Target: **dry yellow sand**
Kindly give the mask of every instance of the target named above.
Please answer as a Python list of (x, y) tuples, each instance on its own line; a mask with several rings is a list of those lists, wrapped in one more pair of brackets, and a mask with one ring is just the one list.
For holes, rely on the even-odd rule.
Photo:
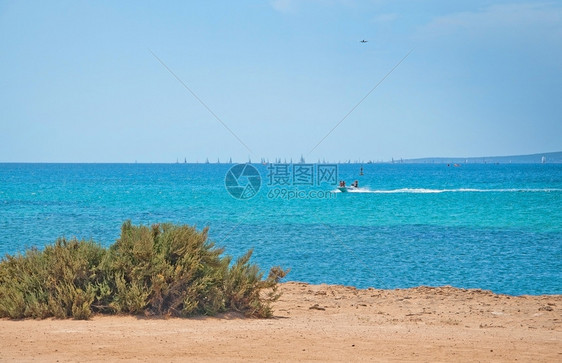
[(112, 361), (116, 360), (175, 361), (195, 360), (200, 361), (413, 361), (562, 361), (562, 295), (512, 297), (479, 290), (466, 290), (447, 287), (433, 288), (423, 287), (399, 290), (358, 290), (352, 287), (283, 283), (282, 288), (284, 295), (275, 305), (275, 317), (271, 319), (247, 319), (231, 314), (213, 318), (177, 319), (164, 319), (106, 316), (97, 316), (89, 321), (59, 320), (0, 320), (0, 361)]

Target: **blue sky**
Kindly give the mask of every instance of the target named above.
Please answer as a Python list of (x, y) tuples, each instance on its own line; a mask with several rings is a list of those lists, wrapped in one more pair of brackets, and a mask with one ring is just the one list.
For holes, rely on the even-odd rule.
[[(231, 158), (236, 161), (282, 158), (317, 160), (387, 160), (401, 157), (510, 155), (562, 150), (562, 1), (510, 1), (322, 0), (133, 2), (97, 1), (0, 1), (0, 161), (77, 162), (173, 162), (178, 158), (199, 161)], [(413, 52), (311, 153), (315, 145), (413, 48)], [(150, 52), (154, 52), (244, 143), (240, 143)]]

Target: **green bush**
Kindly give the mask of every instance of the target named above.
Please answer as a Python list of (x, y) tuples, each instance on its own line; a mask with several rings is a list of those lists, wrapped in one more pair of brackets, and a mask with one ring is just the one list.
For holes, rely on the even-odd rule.
[(42, 251), (30, 249), (23, 255), (7, 256), (0, 261), (0, 316), (16, 319), (29, 317), (38, 318), (54, 317), (63, 318), (88, 319), (92, 313), (119, 313), (172, 316), (214, 315), (221, 312), (234, 311), (253, 317), (271, 317), (271, 303), (279, 299), (278, 282), (287, 272), (278, 267), (273, 268), (266, 279), (257, 266), (249, 263), (252, 250), (232, 264), (230, 256), (223, 256), (223, 249), (217, 248), (208, 239), (208, 229), (199, 232), (192, 226), (167, 224), (148, 226), (133, 226), (129, 220), (122, 225), (120, 238), (108, 250), (91, 241), (84, 241), (60, 239)]

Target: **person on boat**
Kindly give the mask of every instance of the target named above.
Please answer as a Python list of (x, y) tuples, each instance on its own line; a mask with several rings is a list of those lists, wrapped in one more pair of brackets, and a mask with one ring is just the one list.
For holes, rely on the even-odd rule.
[(353, 184), (352, 182), (352, 186), (356, 188), (358, 188), (358, 182), (356, 179)]

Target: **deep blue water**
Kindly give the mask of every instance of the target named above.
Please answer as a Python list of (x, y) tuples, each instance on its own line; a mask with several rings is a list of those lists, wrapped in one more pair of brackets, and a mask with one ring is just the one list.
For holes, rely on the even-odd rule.
[(125, 220), (146, 224), (169, 221), (210, 227), (210, 236), (231, 255), (238, 256), (250, 248), (254, 249), (254, 260), (265, 270), (274, 265), (292, 268), (287, 279), (317, 283), (345, 284), (363, 287), (392, 288), (447, 284), (459, 287), (491, 289), (496, 292), (515, 294), (562, 294), (562, 164), (501, 165), (471, 164), (454, 167), (445, 165), (379, 164), (363, 164), (364, 176), (359, 176), (359, 164), (338, 165), (338, 179), (350, 181), (357, 179), (363, 189), (357, 193), (327, 193), (336, 189), (328, 185), (310, 187), (290, 185), (287, 190), (313, 191), (329, 194), (330, 198), (287, 199), (273, 198), (274, 186), (267, 185), (269, 178), (266, 166), (256, 165), (262, 177), (262, 185), (258, 194), (250, 200), (236, 200), (228, 193), (224, 185), (225, 174), (232, 165), (220, 164), (0, 164), (0, 255), (22, 252), (28, 247), (50, 244), (59, 236), (93, 239), (107, 246), (118, 238), (121, 223)]

